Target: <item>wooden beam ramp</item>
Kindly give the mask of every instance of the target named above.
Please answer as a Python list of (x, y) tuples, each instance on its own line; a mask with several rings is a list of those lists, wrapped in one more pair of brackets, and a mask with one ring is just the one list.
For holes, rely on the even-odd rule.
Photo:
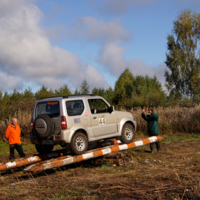
[(130, 149), (136, 147), (142, 146), (147, 144), (157, 142), (155, 141), (160, 141), (164, 138), (156, 136), (151, 136), (153, 137), (146, 138), (140, 141), (136, 141), (128, 144), (116, 144), (114, 145), (88, 151), (84, 154), (75, 156), (64, 156), (45, 161), (39, 163), (33, 164), (24, 169), (25, 172), (38, 173), (45, 170), (63, 166), (78, 162), (90, 159), (95, 158), (109, 154), (113, 152)]

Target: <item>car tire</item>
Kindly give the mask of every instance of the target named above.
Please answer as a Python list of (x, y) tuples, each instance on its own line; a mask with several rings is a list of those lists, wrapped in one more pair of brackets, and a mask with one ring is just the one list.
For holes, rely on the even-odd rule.
[(71, 142), (71, 146), (70, 144), (73, 153), (77, 155), (78, 155), (82, 154), (86, 152), (88, 148), (88, 140), (86, 135), (81, 132), (76, 132), (73, 137)]
[(135, 131), (132, 125), (128, 123), (126, 123), (123, 127), (121, 137), (120, 139), (122, 143), (127, 144), (132, 142), (134, 138), (134, 133)]
[(44, 145), (36, 144), (35, 146), (37, 151), (38, 151), (39, 154), (44, 154), (51, 153), (53, 149), (54, 145)]
[(48, 115), (41, 115), (37, 117), (34, 122), (34, 130), (36, 133), (37, 137), (42, 138), (46, 138), (53, 135), (54, 131), (54, 124), (51, 119)]

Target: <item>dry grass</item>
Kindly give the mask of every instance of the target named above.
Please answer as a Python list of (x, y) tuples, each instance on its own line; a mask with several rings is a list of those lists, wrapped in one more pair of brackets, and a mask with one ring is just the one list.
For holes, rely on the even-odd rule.
[[(158, 114), (159, 116), (159, 124), (160, 132), (162, 135), (167, 134), (172, 134), (180, 132), (189, 133), (200, 133), (200, 106), (190, 107), (191, 108), (183, 107), (177, 107), (179, 106), (172, 108), (171, 107), (165, 108), (159, 107), (154, 109), (154, 112)], [(10, 113), (8, 118), (4, 120), (0, 121), (0, 138), (2, 138), (5, 133), (6, 127), (10, 124), (12, 117), (16, 117), (21, 128), (22, 132), (22, 136), (26, 137), (27, 139), (29, 136), (31, 119), (32, 107), (33, 106), (31, 103), (27, 105), (24, 104), (19, 102), (17, 105), (18, 109), (14, 110), (10, 108)], [(143, 132), (147, 132), (147, 128), (146, 121), (143, 120), (141, 116), (141, 108), (132, 108), (130, 112), (132, 113), (134, 118), (137, 122), (137, 131), (138, 133)]]
[[(154, 108), (154, 112), (158, 114), (159, 116), (159, 124), (160, 132), (162, 135), (167, 134), (172, 134), (180, 132), (183, 133), (200, 133), (200, 106), (196, 106), (191, 108), (181, 107), (176, 106), (178, 107), (170, 108), (172, 107), (164, 108), (160, 107), (156, 108)], [(137, 122), (137, 131), (147, 132), (147, 128), (146, 121), (142, 119), (141, 114), (142, 111), (141, 108), (136, 108), (129, 111), (132, 113), (134, 118)]]
[(199, 144), (200, 138), (195, 141), (195, 134), (192, 139), (190, 135), (174, 136), (179, 139), (179, 142), (172, 142), (170, 136), (166, 137), (161, 146), (162, 148), (162, 152), (153, 154), (148, 153), (149, 149), (149, 145), (148, 145), (130, 150), (130, 151), (134, 157), (134, 162), (124, 166), (112, 167), (105, 165), (98, 167), (91, 166), (89, 163), (83, 162), (78, 165), (72, 165), (47, 171), (39, 174), (25, 174), (18, 170), (8, 171), (0, 174), (0, 199), (59, 199), (133, 199), (152, 200), (156, 199), (160, 200), (171, 199), (176, 200), (191, 199), (196, 200), (200, 199), (200, 148)]

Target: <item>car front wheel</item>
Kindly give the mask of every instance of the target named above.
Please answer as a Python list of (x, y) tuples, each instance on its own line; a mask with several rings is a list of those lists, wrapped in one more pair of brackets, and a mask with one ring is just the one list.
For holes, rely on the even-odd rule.
[(119, 140), (123, 141), (121, 142), (127, 144), (132, 142), (134, 138), (134, 129), (132, 125), (128, 123), (126, 123), (123, 127), (121, 137), (121, 139)]

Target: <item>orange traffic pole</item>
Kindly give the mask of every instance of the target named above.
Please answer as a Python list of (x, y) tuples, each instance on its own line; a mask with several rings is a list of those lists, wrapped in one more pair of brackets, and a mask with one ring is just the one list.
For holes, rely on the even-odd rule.
[(140, 141), (136, 141), (128, 144), (120, 144), (97, 149), (89, 151), (84, 154), (75, 156), (65, 156), (50, 160), (41, 162), (36, 164), (31, 165), (24, 169), (24, 171), (26, 171), (36, 173), (49, 169), (58, 167), (62, 166), (67, 165), (85, 160), (86, 160), (102, 156), (108, 154), (112, 152), (118, 151), (125, 150), (136, 147), (145, 145), (146, 144), (153, 143), (157, 141), (159, 141), (163, 139), (162, 137), (155, 136), (151, 136), (153, 137), (146, 138)]

